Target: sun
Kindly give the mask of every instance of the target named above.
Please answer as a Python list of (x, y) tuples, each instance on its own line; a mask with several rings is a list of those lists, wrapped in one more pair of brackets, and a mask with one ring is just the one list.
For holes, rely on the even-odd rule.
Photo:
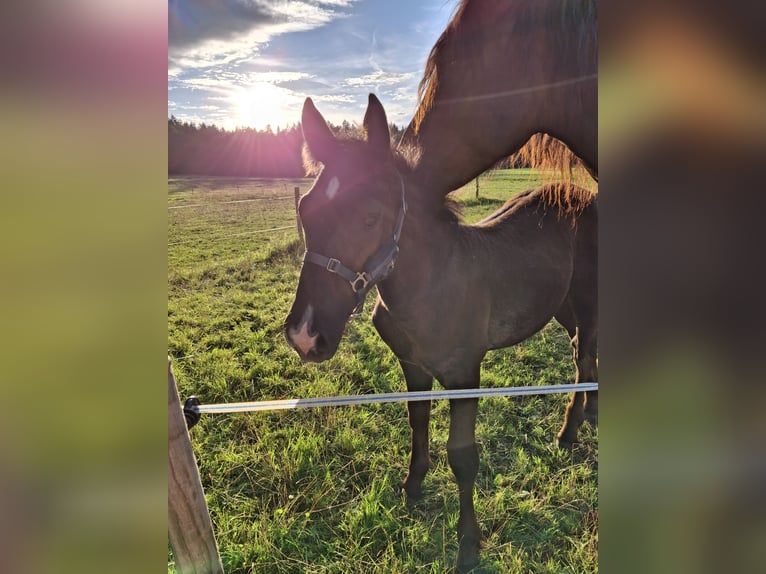
[(251, 85), (232, 96), (232, 117), (229, 123), (241, 127), (249, 127), (262, 130), (269, 126), (275, 131), (279, 127), (287, 127), (290, 123), (290, 113), (285, 107), (289, 100), (289, 92), (270, 83), (261, 82)]

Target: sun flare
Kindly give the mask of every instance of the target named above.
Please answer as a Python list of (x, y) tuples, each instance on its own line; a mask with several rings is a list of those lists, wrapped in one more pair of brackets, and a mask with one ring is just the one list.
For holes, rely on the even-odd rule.
[(289, 111), (285, 107), (289, 100), (289, 92), (270, 83), (256, 83), (234, 95), (232, 99), (233, 109), (229, 127), (248, 127), (263, 130), (269, 125), (275, 132), (278, 126), (284, 128), (291, 124)]

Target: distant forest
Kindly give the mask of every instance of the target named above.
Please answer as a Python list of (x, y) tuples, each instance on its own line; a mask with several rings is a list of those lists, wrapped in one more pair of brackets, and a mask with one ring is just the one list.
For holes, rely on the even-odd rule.
[[(302, 177), (306, 175), (302, 161), (303, 135), (299, 124), (286, 129), (273, 131), (270, 127), (260, 131), (249, 128), (240, 128), (233, 131), (228, 131), (212, 125), (183, 122), (172, 116), (168, 121), (168, 175), (207, 175), (249, 177)], [(340, 125), (329, 125), (336, 134), (356, 135), (362, 129), (345, 121)], [(397, 142), (403, 130), (392, 123), (390, 127), (393, 140)]]
[[(231, 132), (213, 125), (183, 122), (172, 116), (168, 119), (168, 175), (202, 175), (244, 177), (285, 178), (302, 177), (306, 175), (302, 160), (303, 137), (300, 124), (282, 130), (278, 128), (275, 133), (270, 127), (260, 131), (250, 128), (239, 128)], [(362, 128), (344, 120), (340, 125), (328, 124), (336, 135), (362, 137)], [(528, 166), (526, 160), (512, 157), (498, 161), (492, 169)], [(401, 137), (404, 129), (389, 123), (392, 141), (395, 145)]]

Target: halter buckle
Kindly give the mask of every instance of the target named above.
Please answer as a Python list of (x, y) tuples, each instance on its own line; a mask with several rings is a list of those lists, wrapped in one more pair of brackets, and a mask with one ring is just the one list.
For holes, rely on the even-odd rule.
[[(351, 282), (351, 286), (354, 293), (358, 293), (365, 290), (370, 283), (371, 279), (366, 272), (358, 272), (356, 278)], [(358, 285), (361, 281), (361, 286)]]
[(330, 271), (331, 272), (335, 272), (335, 271), (341, 263), (340, 260), (333, 258), (329, 258), (329, 259), (326, 265), (326, 270)]

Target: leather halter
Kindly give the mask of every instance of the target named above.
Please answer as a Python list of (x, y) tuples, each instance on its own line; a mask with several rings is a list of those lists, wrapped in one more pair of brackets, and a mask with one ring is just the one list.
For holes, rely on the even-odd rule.
[(397, 171), (401, 185), (401, 205), (398, 213), (393, 236), (391, 240), (385, 242), (366, 262), (362, 271), (353, 271), (343, 264), (339, 259), (330, 257), (307, 250), (304, 255), (303, 262), (313, 263), (332, 273), (337, 274), (348, 282), (357, 299), (357, 304), (353, 312), (352, 317), (361, 313), (366, 295), (375, 285), (387, 277), (394, 268), (399, 251), (398, 244), (407, 208), (405, 196), (405, 186), (401, 174)]

